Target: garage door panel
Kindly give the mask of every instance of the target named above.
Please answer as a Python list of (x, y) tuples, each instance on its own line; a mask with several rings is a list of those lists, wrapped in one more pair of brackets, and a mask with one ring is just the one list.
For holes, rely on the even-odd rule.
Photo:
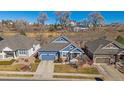
[(55, 59), (55, 55), (42, 55), (42, 60), (54, 60)]
[(96, 58), (96, 63), (109, 63), (110, 62), (110, 58)]

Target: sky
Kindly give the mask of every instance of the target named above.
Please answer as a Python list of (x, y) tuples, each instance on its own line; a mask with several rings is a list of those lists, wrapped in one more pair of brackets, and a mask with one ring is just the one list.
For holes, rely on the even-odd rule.
[[(41, 11), (0, 11), (0, 20), (16, 20), (23, 19), (31, 23), (37, 22), (37, 18), (40, 14), (41, 13), (43, 12)], [(104, 17), (106, 25), (107, 24), (118, 22), (124, 23), (124, 11), (99, 11)], [(70, 19), (78, 21), (82, 20), (88, 17), (88, 15), (93, 11), (71, 11), (71, 14)], [(48, 18), (49, 18), (47, 22), (46, 20), (46, 24), (54, 24), (56, 21), (55, 11), (42, 11), (48, 14)]]

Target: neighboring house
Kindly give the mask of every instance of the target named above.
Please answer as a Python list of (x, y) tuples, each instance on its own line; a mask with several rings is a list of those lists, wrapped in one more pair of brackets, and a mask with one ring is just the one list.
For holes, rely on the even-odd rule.
[(78, 58), (82, 58), (82, 57), (84, 53), (84, 51), (80, 48), (76, 46), (78, 45), (76, 45), (70, 41), (67, 37), (63, 36), (61, 36), (55, 39), (51, 42), (48, 44), (44, 46), (40, 49), (38, 55), (39, 53), (39, 59), (43, 60), (44, 61), (54, 61), (60, 58), (62, 58), (63, 61), (67, 60), (70, 61), (71, 59)]
[(93, 63), (114, 63), (118, 61), (119, 59), (123, 59), (124, 57), (124, 45), (121, 44), (115, 41), (110, 41), (108, 40), (104, 37), (100, 38), (99, 38), (93, 41), (87, 42), (85, 46), (86, 46), (85, 49), (86, 54), (95, 62)]
[(72, 20), (69, 20), (66, 25), (68, 26), (72, 26), (72, 27), (77, 25), (77, 22)]
[(86, 27), (76, 26), (77, 27), (73, 27), (73, 31), (76, 32), (82, 31), (86, 31), (90, 28)]
[(83, 24), (80, 23), (82, 22), (78, 22), (71, 20), (67, 22), (67, 26), (68, 26), (67, 30), (73, 31), (76, 32), (83, 31), (87, 31), (89, 28)]
[(40, 50), (40, 46), (39, 42), (34, 40), (34, 39), (27, 37), (23, 35), (17, 35), (7, 38), (4, 39), (0, 41), (0, 60), (7, 59), (5, 60), (10, 59), (15, 59), (21, 57), (29, 57), (34, 54), (38, 51), (39, 48)]

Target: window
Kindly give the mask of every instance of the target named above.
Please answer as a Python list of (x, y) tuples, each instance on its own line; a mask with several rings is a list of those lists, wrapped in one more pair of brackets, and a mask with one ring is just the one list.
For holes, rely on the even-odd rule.
[(19, 50), (19, 53), (22, 54), (26, 54), (28, 52), (25, 50)]
[(73, 49), (73, 46), (70, 46), (70, 49)]
[(67, 56), (67, 52), (64, 52), (62, 53), (64, 58), (65, 57)]
[(63, 38), (60, 38), (60, 40), (63, 40)]

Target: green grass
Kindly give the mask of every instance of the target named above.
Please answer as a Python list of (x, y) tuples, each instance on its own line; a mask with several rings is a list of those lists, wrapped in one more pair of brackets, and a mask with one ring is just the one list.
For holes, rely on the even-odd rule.
[(32, 63), (31, 66), (31, 72), (36, 72), (37, 68), (39, 64), (40, 63)]
[(35, 61), (35, 63), (40, 63), (42, 61), (40, 59), (36, 58)]
[(54, 68), (54, 72), (57, 73), (76, 73), (89, 74), (99, 74), (98, 70), (94, 67), (83, 67), (83, 66), (76, 69), (69, 65), (61, 64), (63, 65), (55, 65)]
[(21, 66), (21, 64), (17, 64), (15, 65), (0, 65), (0, 71), (21, 71), (22, 64)]
[(0, 61), (0, 65), (10, 65), (16, 60), (13, 59), (9, 61)]
[(120, 43), (124, 44), (124, 37), (123, 37), (119, 35), (116, 39), (116, 41), (118, 41)]
[[(21, 69), (23, 66), (23, 64), (20, 64), (10, 65), (15, 61), (13, 60), (9, 61), (0, 61), (1, 65), (0, 63), (0, 71), (21, 71)], [(35, 72), (36, 71), (38, 66), (40, 62), (39, 60), (36, 60), (34, 64), (33, 62), (31, 65), (31, 72)]]
[(7, 77), (33, 77), (33, 75), (20, 74), (0, 74), (0, 76)]

